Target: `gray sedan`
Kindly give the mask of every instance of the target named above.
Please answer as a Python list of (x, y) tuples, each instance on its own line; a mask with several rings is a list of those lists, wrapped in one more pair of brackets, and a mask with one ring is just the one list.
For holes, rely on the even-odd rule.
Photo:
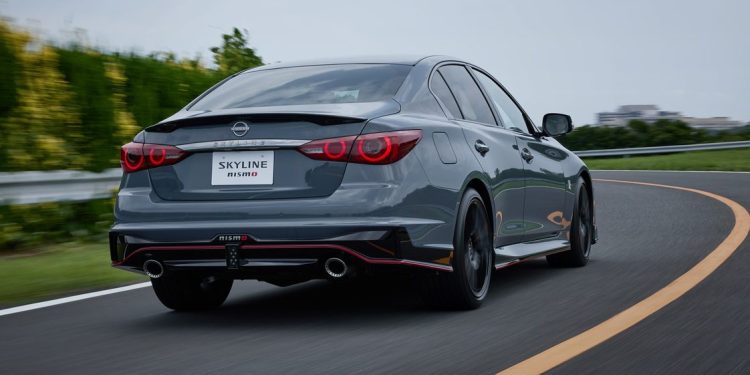
[(483, 69), (453, 57), (431, 56), (356, 59), (275, 64), (240, 72), (217, 84), (174, 115), (140, 132), (120, 151), (123, 176), (109, 238), (112, 265), (148, 275), (162, 304), (177, 311), (221, 306), (236, 279), (256, 279), (283, 286), (318, 278), (345, 279), (386, 271), (408, 272), (424, 285), (424, 295), (437, 305), (462, 309), (479, 307), (487, 294), (493, 270), (543, 255), (554, 266), (584, 266), (596, 237), (591, 176), (583, 162), (553, 138), (572, 130), (571, 117), (554, 113), (545, 115), (540, 130), (502, 85)]

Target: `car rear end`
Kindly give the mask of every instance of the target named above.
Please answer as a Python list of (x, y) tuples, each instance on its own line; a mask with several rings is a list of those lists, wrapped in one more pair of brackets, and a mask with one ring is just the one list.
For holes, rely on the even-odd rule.
[(414, 152), (423, 137), (420, 129), (389, 126), (384, 120), (400, 111), (399, 103), (392, 99), (408, 74), (412, 66), (391, 64), (349, 64), (260, 70), (242, 73), (211, 90), (184, 110), (138, 134), (132, 143), (122, 146), (121, 159), (124, 172), (115, 210), (115, 223), (110, 232), (110, 249), (113, 265), (157, 278), (172, 272), (187, 272), (198, 275), (216, 275), (233, 279), (253, 278), (284, 285), (321, 277), (342, 277), (355, 271), (382, 265), (403, 265), (429, 269), (450, 270), (444, 249), (431, 248), (424, 242), (425, 234), (453, 225), (426, 212), (427, 203), (417, 195), (430, 185)]

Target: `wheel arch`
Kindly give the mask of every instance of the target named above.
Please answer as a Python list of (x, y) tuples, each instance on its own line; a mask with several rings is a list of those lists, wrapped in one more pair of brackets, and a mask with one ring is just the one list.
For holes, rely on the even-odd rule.
[(593, 188), (592, 179), (590, 175), (590, 173), (587, 169), (583, 169), (579, 172), (579, 176), (583, 179), (586, 184), (587, 188), (587, 193), (591, 202), (593, 202)]
[(588, 169), (584, 168), (579, 172), (579, 177), (583, 179), (586, 184), (586, 192), (591, 203), (591, 216), (594, 232), (592, 238), (592, 244), (596, 244), (598, 237), (598, 233), (596, 224), (595, 203), (593, 191), (593, 182), (592, 178)]
[(468, 188), (472, 188), (478, 192), (484, 202), (487, 219), (490, 226), (491, 240), (494, 244), (494, 237), (496, 232), (495, 227), (495, 219), (494, 214), (495, 210), (494, 205), (494, 201), (492, 198), (488, 184), (485, 180), (481, 178), (481, 174), (477, 175), (469, 176), (465, 182), (457, 201), (456, 205), (457, 209), (461, 202), (461, 200)]

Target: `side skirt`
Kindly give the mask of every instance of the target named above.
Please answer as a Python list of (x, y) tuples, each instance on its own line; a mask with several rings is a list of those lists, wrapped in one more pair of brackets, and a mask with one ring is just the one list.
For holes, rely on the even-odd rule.
[(568, 250), (570, 249), (570, 244), (568, 240), (550, 239), (551, 240), (534, 241), (508, 245), (495, 248), (495, 268), (498, 269), (507, 267), (525, 260), (536, 258)]

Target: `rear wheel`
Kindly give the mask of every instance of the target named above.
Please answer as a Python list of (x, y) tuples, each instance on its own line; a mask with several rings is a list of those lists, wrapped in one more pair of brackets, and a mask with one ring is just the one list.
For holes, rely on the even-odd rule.
[(571, 226), (569, 240), (570, 238), (571, 249), (567, 251), (547, 256), (547, 260), (550, 265), (564, 267), (579, 267), (584, 266), (588, 263), (592, 241), (593, 227), (591, 211), (591, 205), (586, 183), (581, 177), (578, 182), (578, 189), (575, 209)]
[(174, 310), (195, 310), (216, 308), (222, 304), (226, 299), (232, 287), (233, 280), (213, 277), (209, 277), (175, 272), (155, 279), (151, 279), (152, 286), (159, 300), (167, 307)]
[(477, 191), (470, 188), (465, 192), (460, 206), (454, 239), (454, 253), (452, 259), (453, 272), (434, 275), (427, 282), (427, 292), (433, 302), (440, 306), (461, 309), (474, 309), (479, 307), (486, 296), (489, 288), (493, 261), (489, 227), (485, 206), (481, 197)]

